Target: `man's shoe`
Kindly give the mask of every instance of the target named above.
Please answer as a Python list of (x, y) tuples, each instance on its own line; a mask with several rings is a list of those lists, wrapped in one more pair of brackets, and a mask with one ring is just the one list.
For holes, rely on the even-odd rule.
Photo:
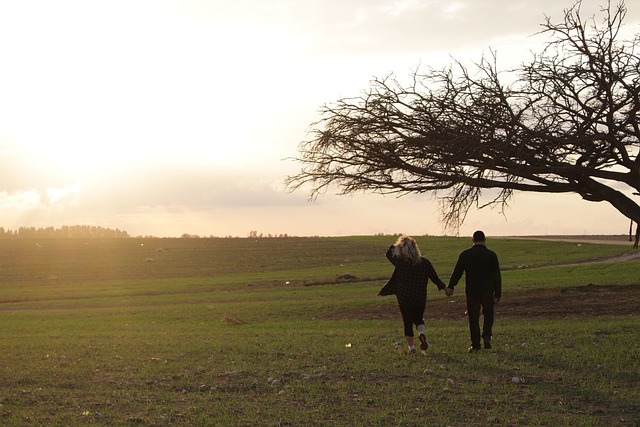
[(489, 340), (484, 340), (484, 349), (490, 349), (492, 348), (491, 343), (491, 341)]
[(467, 353), (476, 353), (480, 351), (480, 348), (479, 347), (475, 347), (471, 346), (472, 347), (469, 347), (467, 351), (469, 352)]
[(416, 352), (415, 348), (413, 349), (409, 349), (407, 354), (415, 354)]
[(420, 348), (422, 351), (426, 351), (428, 349), (429, 345), (426, 340), (426, 338), (425, 334), (420, 334), (419, 336), (420, 344)]

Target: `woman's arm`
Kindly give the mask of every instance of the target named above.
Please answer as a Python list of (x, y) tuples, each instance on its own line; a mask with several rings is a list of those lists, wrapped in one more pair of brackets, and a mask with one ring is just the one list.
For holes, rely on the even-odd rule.
[(393, 264), (396, 265), (398, 259), (394, 256), (394, 245), (391, 245), (388, 249), (386, 253), (386, 256), (389, 261)]
[(444, 289), (447, 285), (441, 280), (437, 274), (436, 270), (430, 262), (431, 261), (425, 260), (427, 261), (428, 269), (428, 275), (429, 279), (431, 279), (438, 288), (440, 290)]

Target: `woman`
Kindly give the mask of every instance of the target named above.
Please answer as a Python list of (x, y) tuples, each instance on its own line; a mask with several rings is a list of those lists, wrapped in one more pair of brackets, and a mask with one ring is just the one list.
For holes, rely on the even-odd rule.
[(415, 352), (413, 324), (419, 332), (420, 348), (423, 352), (429, 347), (426, 339), (423, 315), (426, 305), (426, 291), (428, 280), (431, 279), (437, 286), (439, 290), (445, 289), (446, 285), (438, 276), (430, 261), (422, 257), (416, 241), (408, 236), (402, 236), (386, 251), (386, 256), (395, 267), (392, 277), (378, 295), (396, 295), (404, 325), (404, 331), (410, 354)]

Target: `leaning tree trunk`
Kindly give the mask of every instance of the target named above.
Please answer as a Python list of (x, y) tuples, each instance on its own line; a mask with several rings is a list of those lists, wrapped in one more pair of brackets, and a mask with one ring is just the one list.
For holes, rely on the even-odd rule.
[(636, 222), (636, 228), (635, 239), (632, 237), (633, 233), (633, 227), (634, 221), (632, 220), (630, 221), (629, 236), (629, 242), (634, 241), (633, 249), (638, 249), (639, 247), (640, 235), (640, 224)]

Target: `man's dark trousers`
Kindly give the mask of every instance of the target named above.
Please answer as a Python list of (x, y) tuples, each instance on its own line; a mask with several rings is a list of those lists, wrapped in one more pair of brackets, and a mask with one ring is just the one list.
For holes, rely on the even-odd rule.
[[(467, 310), (469, 321), (470, 334), (473, 348), (479, 349), (481, 348), (480, 341), (481, 337), (485, 340), (490, 340), (492, 335), (492, 328), (494, 321), (494, 305), (495, 303), (493, 293), (494, 292), (477, 295), (466, 294), (467, 306)], [(480, 329), (479, 321), (481, 309), (484, 317), (482, 336)]]

